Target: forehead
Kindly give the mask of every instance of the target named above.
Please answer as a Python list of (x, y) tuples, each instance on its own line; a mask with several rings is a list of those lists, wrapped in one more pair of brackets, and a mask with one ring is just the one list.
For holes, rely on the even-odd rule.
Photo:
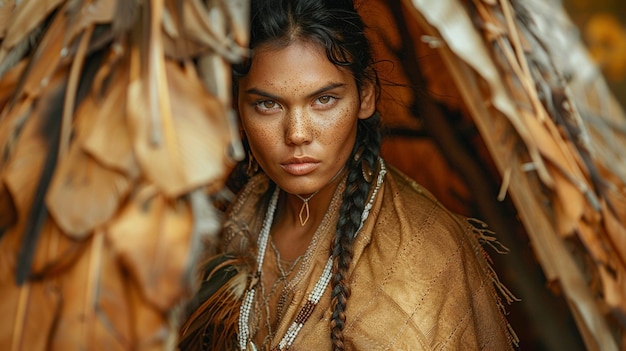
[(325, 49), (320, 44), (300, 41), (295, 41), (284, 47), (278, 47), (270, 45), (261, 46), (256, 49), (253, 57), (249, 73), (240, 81), (241, 86), (247, 88), (257, 88), (279, 93), (308, 91), (326, 85), (330, 82), (337, 83), (356, 84), (352, 75), (346, 68), (334, 65), (327, 57)]

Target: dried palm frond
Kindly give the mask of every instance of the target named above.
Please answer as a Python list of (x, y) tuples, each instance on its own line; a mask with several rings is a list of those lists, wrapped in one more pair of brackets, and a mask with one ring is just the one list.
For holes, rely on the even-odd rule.
[[(610, 93), (559, 3), (555, 1), (513, 0), (454, 0), (444, 1), (406, 0), (403, 5), (424, 34), (416, 40), (429, 40), (433, 54), (440, 56), (463, 101), (463, 105), (476, 125), (503, 179), (501, 195), (510, 194), (548, 281), (555, 286), (560, 286), (589, 350), (617, 350), (624, 347), (626, 323), (626, 165), (622, 160), (626, 142), (626, 118)], [(429, 84), (442, 85), (434, 74), (428, 77)]]
[(37, 1), (0, 1), (0, 282), (2, 321), (0, 325), (0, 348), (4, 350), (93, 349), (159, 349), (176, 347), (178, 306), (196, 289), (197, 266), (202, 248), (212, 249), (220, 220), (208, 197), (221, 188), (234, 162), (242, 158), (237, 127), (230, 111), (230, 64), (246, 56), (248, 1), (149, 0), (71, 0)]

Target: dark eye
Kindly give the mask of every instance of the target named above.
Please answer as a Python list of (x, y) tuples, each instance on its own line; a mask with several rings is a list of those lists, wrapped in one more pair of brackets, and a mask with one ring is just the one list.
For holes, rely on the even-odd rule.
[(260, 101), (257, 101), (255, 104), (256, 109), (264, 113), (272, 112), (281, 108), (281, 107), (276, 101), (270, 100), (264, 100)]
[(317, 99), (319, 103), (324, 104), (324, 105), (329, 103), (333, 101), (334, 99), (334, 97), (326, 95), (327, 96), (322, 96)]
[(259, 103), (264, 107), (262, 108), (271, 109), (276, 107), (276, 102), (270, 100), (266, 100)]

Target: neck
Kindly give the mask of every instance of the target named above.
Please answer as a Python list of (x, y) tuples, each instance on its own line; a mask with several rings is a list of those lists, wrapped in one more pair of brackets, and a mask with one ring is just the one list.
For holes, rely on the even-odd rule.
[[(295, 259), (305, 252), (316, 230), (322, 221), (327, 211), (344, 172), (343, 168), (327, 185), (320, 189), (312, 196), (308, 202), (309, 210), (309, 218), (303, 226), (300, 220), (300, 213), (303, 207), (303, 201), (298, 195), (282, 192), (279, 201), (275, 220), (271, 233), (274, 242), (282, 257), (287, 260)], [(306, 199), (312, 195), (301, 196)]]
[[(318, 204), (317, 208), (322, 210), (317, 212), (318, 220), (315, 222), (319, 224), (319, 222), (325, 213), (329, 203), (336, 189), (338, 183), (337, 181), (340, 175), (344, 173), (345, 165), (337, 172), (325, 186), (310, 194), (303, 196), (299, 194), (291, 194), (298, 198), (301, 202), (301, 206), (297, 217), (302, 227), (305, 227), (311, 215), (311, 200), (321, 192), (325, 190), (326, 196), (325, 196), (326, 201), (314, 201)], [(292, 209), (296, 209), (297, 205), (294, 205), (293, 196), (290, 196), (291, 200), (289, 204)], [(317, 225), (313, 226), (317, 228)], [(299, 202), (295, 201), (296, 204)]]
[[(309, 219), (310, 215), (310, 210), (309, 201), (321, 191), (326, 186), (322, 188), (305, 197), (298, 194), (293, 194), (297, 197), (302, 201), (302, 206), (298, 214), (298, 218), (300, 221), (301, 226), (305, 226)], [(332, 185), (338, 177), (343, 171), (344, 167), (343, 167), (332, 177), (327, 186)]]

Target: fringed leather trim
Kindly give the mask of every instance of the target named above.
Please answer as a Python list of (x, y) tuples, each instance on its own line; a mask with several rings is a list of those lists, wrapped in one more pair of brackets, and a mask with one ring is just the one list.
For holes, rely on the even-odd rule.
[[(508, 304), (521, 300), (514, 295), (500, 280), (496, 272), (493, 267), (493, 260), (483, 247), (485, 245), (490, 247), (499, 254), (507, 254), (511, 251), (497, 240), (496, 233), (490, 230), (487, 224), (475, 218), (468, 218), (467, 221), (470, 225), (474, 235), (480, 245), (475, 249), (479, 250), (478, 254), (484, 258), (486, 272), (492, 283), (497, 293), (495, 297), (498, 305), (503, 315), (508, 314), (502, 300), (503, 297)], [(514, 346), (519, 348), (519, 338), (512, 327), (507, 320), (506, 327), (509, 335), (509, 339)]]

